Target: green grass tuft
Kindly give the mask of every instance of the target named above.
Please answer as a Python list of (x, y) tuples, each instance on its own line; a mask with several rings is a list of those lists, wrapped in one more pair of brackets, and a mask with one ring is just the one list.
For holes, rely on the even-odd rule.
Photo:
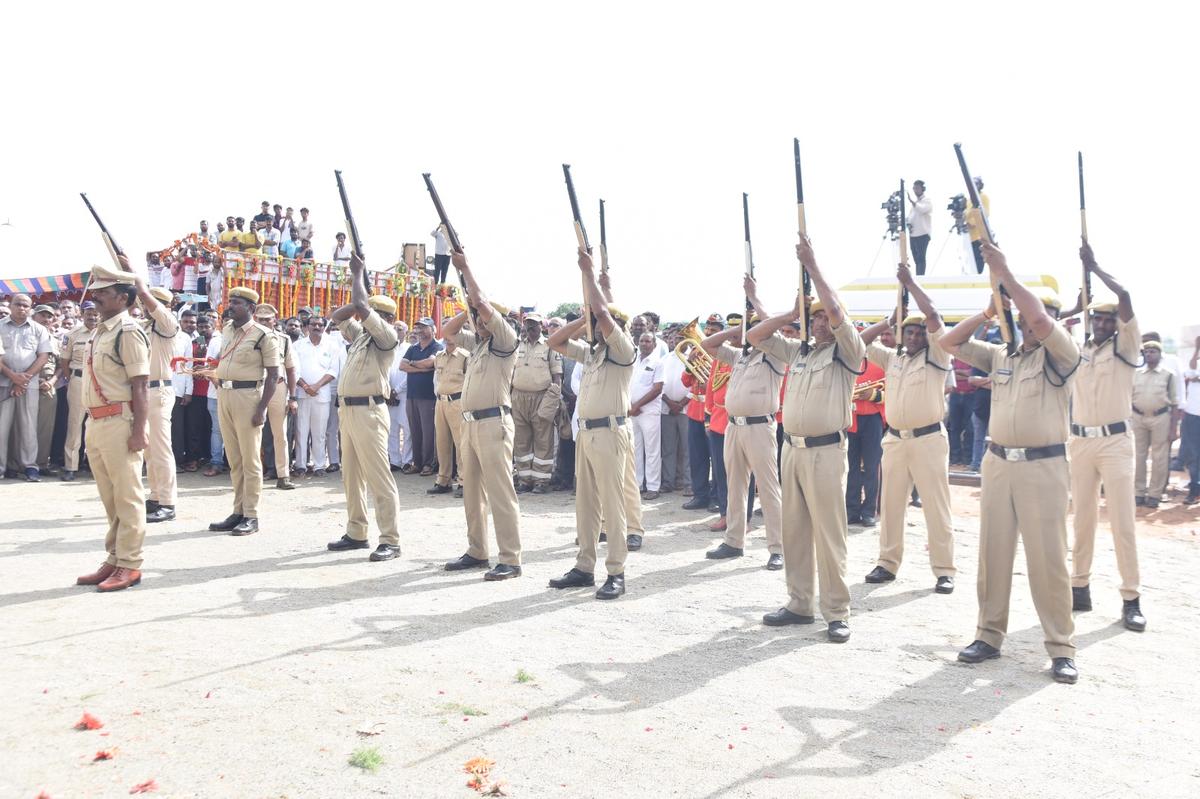
[(523, 684), (530, 683), (536, 681), (536, 677), (521, 667), (516, 673), (515, 678), (516, 682)]
[(363, 747), (354, 751), (347, 762), (351, 765), (373, 773), (377, 771), (384, 761), (383, 757), (376, 747)]

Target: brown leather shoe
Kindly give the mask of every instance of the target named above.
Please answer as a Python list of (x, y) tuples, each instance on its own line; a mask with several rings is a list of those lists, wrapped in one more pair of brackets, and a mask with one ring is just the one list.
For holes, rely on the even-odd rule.
[(709, 526), (710, 531), (715, 532), (721, 532), (727, 529), (726, 517), (722, 516), (715, 522)]
[(139, 584), (141, 580), (141, 571), (134, 569), (120, 567), (115, 570), (113, 574), (98, 585), (98, 591), (104, 592), (118, 591)]
[(94, 585), (98, 585), (110, 577), (118, 568), (106, 562), (100, 566), (96, 572), (82, 576), (77, 578), (76, 584), (89, 586)]

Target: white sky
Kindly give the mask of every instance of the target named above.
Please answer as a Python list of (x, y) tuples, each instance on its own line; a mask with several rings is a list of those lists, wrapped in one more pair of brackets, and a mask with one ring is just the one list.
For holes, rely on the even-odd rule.
[[(1199, 318), (1194, 250), (1182, 238), (1195, 226), (1197, 179), (1194, 39), (1198, 13), (1194, 4), (1036, 3), (465, 3), (441, 1), (421, 4), (25, 3), (7, 7), (2, 65), (6, 119), (0, 129), (0, 222), (0, 274), (70, 271), (107, 257), (77, 192), (87, 191), (122, 246), (132, 254), (163, 247), (207, 218), (213, 226), (228, 213), (251, 217), (261, 200), (312, 208), (318, 256), (325, 257), (342, 222), (332, 170), (342, 168), (370, 264), (394, 264), (404, 241), (426, 241), (436, 219), (419, 174), (430, 170), (485, 288), (501, 302), (549, 307), (579, 297), (579, 281), (561, 163), (571, 162), (590, 234), (598, 242), (597, 197), (606, 198), (614, 291), (619, 305), (679, 319), (741, 306), (741, 191), (749, 192), (758, 275), (769, 306), (783, 307), (795, 293), (792, 136), (801, 139), (809, 229), (819, 260), (837, 285), (867, 274), (885, 226), (880, 204), (901, 178), (926, 180), (936, 206), (931, 261), (942, 247), (950, 221), (945, 201), (963, 188), (951, 144), (962, 140), (972, 170), (985, 178), (996, 234), (1016, 271), (1056, 274), (1068, 304), (1078, 287), (1076, 149), (1086, 154), (1090, 236), (1100, 261), (1128, 284), (1144, 325), (1170, 334)], [(952, 242), (936, 272), (957, 272)], [(882, 255), (873, 274), (891, 271)], [(25, 268), (35, 256), (45, 269)]]

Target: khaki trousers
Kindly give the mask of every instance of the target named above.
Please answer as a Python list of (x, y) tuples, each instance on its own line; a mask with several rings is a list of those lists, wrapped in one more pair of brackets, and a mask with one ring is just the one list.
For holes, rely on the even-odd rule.
[(751, 472), (754, 476), (763, 512), (768, 549), (771, 554), (782, 554), (782, 512), (780, 480), (776, 465), (776, 425), (772, 423), (739, 426), (731, 423), (726, 430), (724, 446), (724, 459), (727, 483), (727, 527), (724, 541), (728, 546), (744, 549), (747, 524), (745, 513), (736, 511), (747, 507)]
[(142, 551), (145, 530), (145, 498), (141, 475), (143, 460), (142, 452), (129, 452), (128, 443), (132, 428), (132, 421), (127, 412), (123, 415), (89, 420), (86, 433), (86, 445), (87, 455), (98, 492), (105, 509), (108, 525), (105, 543), (108, 565), (139, 570), (143, 562)]
[(399, 547), (397, 520), (399, 508), (398, 491), (390, 470), (388, 455), (388, 435), (390, 420), (386, 404), (346, 405), (344, 401), (339, 409), (342, 440), (342, 472), (347, 504), (347, 535), (354, 540), (368, 540), (367, 492), (369, 492), (375, 508), (376, 521), (380, 531), (380, 543)]
[[(1143, 416), (1135, 414), (1132, 420), (1135, 454), (1135, 496), (1146, 497), (1160, 500), (1165, 492), (1169, 477), (1170, 435), (1170, 412), (1155, 416)], [(1147, 484), (1146, 463), (1148, 454), (1151, 461), (1150, 478)]]
[(1108, 517), (1114, 540), (1116, 558), (1121, 580), (1120, 592), (1123, 600), (1138, 598), (1140, 582), (1137, 551), (1134, 494), (1134, 467), (1133, 436), (1127, 433), (1096, 438), (1071, 437), (1068, 448), (1071, 465), (1071, 492), (1074, 502), (1074, 534), (1072, 587), (1083, 587), (1089, 585), (1094, 552), (1101, 484), (1103, 484)]
[(253, 389), (221, 389), (219, 394), (218, 409), (226, 461), (229, 467), (234, 494), (233, 513), (251, 518), (257, 518), (257, 508), (262, 489), (263, 479), (261, 460), (261, 447), (262, 427), (253, 424), (252, 419), (261, 399), (262, 387)]
[(83, 433), (83, 425), (86, 414), (86, 410), (83, 404), (83, 378), (72, 375), (69, 379), (67, 387), (68, 409), (68, 418), (64, 454), (65, 470), (74, 472), (78, 470), (80, 449)]
[(461, 413), (461, 400), (445, 400), (439, 398), (435, 406), (434, 422), (435, 426), (435, 442), (439, 467), (435, 483), (442, 486), (450, 486), (454, 465), (454, 450), (461, 450), (461, 431), (464, 423)]
[[(636, 474), (635, 456), (633, 442), (632, 423), (628, 418), (624, 426), (630, 443), (626, 460), (623, 489), (626, 533), (644, 535), (644, 528), (642, 514), (642, 503), (640, 487)], [(606, 517), (604, 522), (605, 528), (609, 527)], [(609, 529), (620, 529), (613, 527)]]
[(172, 446), (171, 429), (171, 418), (175, 403), (175, 394), (172, 384), (167, 380), (167, 385), (147, 389), (148, 410), (147, 423), (148, 428), (146, 454), (147, 483), (149, 487), (148, 498), (162, 505), (175, 507), (177, 498), (176, 465)]
[(606, 568), (609, 575), (620, 575), (624, 573), (627, 548), (626, 537), (619, 532), (627, 528), (626, 510), (629, 505), (629, 487), (633, 487), (637, 505), (640, 513), (640, 497), (633, 479), (632, 441), (628, 425), (587, 429), (580, 427), (576, 441), (576, 515), (577, 535), (580, 547), (575, 566), (580, 571), (590, 574), (594, 573), (601, 522), (608, 528)]
[(976, 638), (996, 648), (1001, 648), (1007, 631), (1013, 571), (1018, 535), (1024, 544), (1029, 583), (1034, 605), (1044, 631), (1046, 649), (1051, 657), (1074, 657), (1075, 649), (1069, 572), (1066, 561), (1067, 547), (1066, 523), (1069, 482), (1069, 467), (1066, 459), (1062, 457), (1023, 462), (1007, 462), (988, 450), (982, 464), (981, 512), (977, 590), (979, 609)]
[(514, 445), (514, 458), (517, 478), (524, 483), (548, 483), (553, 474), (556, 431), (553, 417), (546, 419), (539, 416), (538, 411), (546, 397), (548, 389), (536, 392), (512, 390), (512, 415), (515, 436)]
[(880, 552), (877, 564), (893, 574), (898, 574), (903, 556), (906, 511), (914, 484), (921, 498), (927, 530), (930, 566), (936, 577), (955, 575), (954, 554), (948, 473), (949, 441), (944, 431), (915, 438), (902, 439), (889, 433), (883, 436), (881, 517), (880, 522)]
[(289, 443), (286, 426), (288, 416), (287, 407), (289, 399), (286, 381), (278, 383), (267, 408), (267, 422), (271, 428), (275, 470), (278, 478), (286, 478), (290, 476), (290, 462)]
[[(822, 616), (828, 622), (849, 619), (850, 592), (846, 581), (847, 537), (847, 513), (844, 501), (847, 475), (847, 445), (844, 437), (841, 444), (810, 448), (795, 447), (784, 439), (781, 479), (783, 513), (782, 544), (789, 599), (786, 607), (795, 614), (815, 616), (814, 600), (815, 584), (819, 577), (819, 604)], [(729, 506), (738, 514), (746, 506)]]
[(469, 422), (464, 420), (461, 428), (460, 473), (464, 489), (464, 506), (468, 530), (468, 555), (483, 560), (489, 559), (488, 534), (488, 519), (489, 505), (495, 529), (499, 563), (520, 566), (519, 506), (511, 475), (514, 431), (511, 418), (505, 415)]
[(49, 395), (38, 392), (37, 431), (38, 450), (37, 463), (39, 470), (46, 471), (49, 467), (51, 443), (57, 412), (57, 391), (53, 389)]

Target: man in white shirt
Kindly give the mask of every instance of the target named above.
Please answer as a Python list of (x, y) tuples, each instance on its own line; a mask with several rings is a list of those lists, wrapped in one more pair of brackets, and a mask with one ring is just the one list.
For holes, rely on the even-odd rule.
[(1183, 377), (1185, 382), (1186, 398), (1184, 402), (1181, 432), (1181, 451), (1185, 453), (1185, 465), (1189, 474), (1189, 489), (1185, 502), (1190, 505), (1200, 501), (1200, 335), (1195, 341), (1195, 347), (1187, 368), (1183, 370)]
[(408, 325), (402, 321), (396, 321), (395, 326), (399, 343), (389, 374), (391, 393), (388, 403), (390, 420), (389, 437), (389, 460), (392, 471), (397, 471), (413, 462), (413, 445), (407, 411), (407, 372), (400, 369), (400, 363), (407, 348)]
[(435, 284), (443, 284), (446, 280), (451, 259), (449, 246), (443, 226), (439, 225), (431, 233), (435, 241), (434, 252), (434, 278)]
[(294, 224), (299, 234), (299, 239), (304, 240), (312, 241), (314, 233), (314, 228), (313, 224), (309, 219), (309, 208), (301, 208), (301, 221)]
[(339, 360), (336, 341), (324, 335), (325, 319), (312, 315), (306, 322), (307, 335), (296, 342), (294, 352), (298, 362), (296, 386), (297, 415), (296, 461), (293, 471), (299, 475), (307, 469), (310, 435), (312, 440), (312, 461), (316, 476), (323, 475), (328, 464), (327, 443), (328, 420), (332, 403), (331, 387), (338, 374)]
[(284, 216), (278, 221), (277, 228), (280, 234), (278, 239), (282, 242), (286, 242), (290, 240), (294, 223), (293, 214), (293, 209), (289, 206), (285, 212)]
[(909, 238), (917, 275), (924, 275), (926, 270), (926, 255), (930, 240), (932, 221), (932, 202), (926, 194), (924, 180), (917, 180), (912, 183), (913, 194), (909, 198), (911, 208), (907, 221), (910, 231)]
[[(663, 384), (661, 410), (661, 492), (667, 492), (682, 489), (688, 477), (688, 419), (686, 411), (689, 400), (688, 389), (682, 382), (682, 376), (685, 371), (684, 364), (680, 359), (669, 354), (662, 359), (662, 374)], [(677, 333), (672, 333), (667, 343), (668, 353), (678, 342)]]
[(330, 411), (326, 432), (326, 445), (329, 461), (328, 472), (340, 472), (340, 457), (339, 414), (336, 409), (338, 405), (337, 393), (338, 377), (347, 360), (349, 342), (341, 332), (334, 328), (327, 335), (336, 358), (334, 379), (330, 385), (330, 395), (333, 400), (333, 406)]
[(265, 257), (274, 261), (278, 258), (280, 235), (280, 231), (272, 226), (271, 221), (265, 221), (261, 223), (259, 235), (262, 251)]
[(661, 406), (660, 397), (663, 387), (663, 363), (656, 351), (657, 340), (653, 333), (647, 331), (642, 333), (638, 343), (639, 350), (630, 385), (630, 413), (633, 422), (634, 440), (634, 461), (636, 482), (639, 489), (645, 484), (644, 499), (654, 499), (659, 496), (661, 463)]
[(351, 248), (348, 244), (345, 232), (338, 232), (336, 235), (337, 242), (333, 251), (332, 259), (335, 265), (340, 265), (344, 267), (348, 267), (351, 255)]
[[(194, 425), (190, 423), (194, 416), (195, 411), (190, 407), (193, 399), (193, 375), (176, 371), (171, 376), (175, 400), (171, 418), (172, 446), (177, 466), (191, 464), (198, 460), (196, 452), (199, 444), (192, 432)], [(192, 358), (192, 342), (196, 327), (196, 312), (188, 307), (179, 313), (179, 328), (175, 335), (172, 357)]]

